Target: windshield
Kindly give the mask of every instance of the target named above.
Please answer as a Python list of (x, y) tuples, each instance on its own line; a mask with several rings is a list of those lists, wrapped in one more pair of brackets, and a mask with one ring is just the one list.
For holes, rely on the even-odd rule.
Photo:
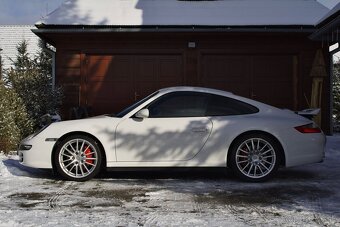
[(153, 93), (139, 101), (128, 107), (116, 115), (114, 116), (120, 118), (124, 116), (131, 111), (152, 97), (158, 94), (160, 92), (158, 91), (157, 91)]

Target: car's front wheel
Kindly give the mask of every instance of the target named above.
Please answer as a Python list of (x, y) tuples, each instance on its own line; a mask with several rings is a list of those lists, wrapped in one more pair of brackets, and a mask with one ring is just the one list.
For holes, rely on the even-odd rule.
[(268, 179), (273, 176), (276, 172), (278, 168), (280, 161), (280, 154), (279, 150), (280, 148), (275, 140), (269, 136), (262, 134), (249, 134), (237, 139), (231, 149), (230, 162), (231, 167), (234, 173), (242, 179), (249, 181), (256, 182), (264, 181)]
[(81, 181), (85, 181), (92, 178), (98, 174), (101, 168), (102, 158), (101, 150), (95, 140), (87, 136), (81, 135), (74, 135), (69, 137), (68, 137), (59, 143), (54, 154), (54, 159), (55, 167), (58, 173), (64, 178), (68, 180)]

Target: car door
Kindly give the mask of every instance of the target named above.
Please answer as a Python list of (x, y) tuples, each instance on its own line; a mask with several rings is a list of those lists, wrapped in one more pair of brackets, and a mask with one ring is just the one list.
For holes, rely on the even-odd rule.
[(162, 96), (146, 107), (149, 111), (149, 117), (141, 119), (133, 116), (124, 120), (117, 126), (116, 133), (116, 149), (117, 161), (127, 161), (131, 162), (138, 161), (151, 161), (155, 162), (174, 161), (184, 161), (192, 159), (202, 148), (209, 137), (212, 129), (212, 122), (205, 115), (208, 97), (204, 93), (194, 92), (174, 92)]

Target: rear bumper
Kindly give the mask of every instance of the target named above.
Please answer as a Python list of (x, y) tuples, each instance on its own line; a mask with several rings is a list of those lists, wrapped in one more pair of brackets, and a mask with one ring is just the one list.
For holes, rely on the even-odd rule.
[(325, 150), (326, 138), (323, 133), (318, 133), (312, 134), (301, 134), (298, 136), (291, 138), (289, 145), (287, 145), (285, 153), (286, 157), (286, 167), (290, 167), (307, 164), (324, 162), (325, 154)]

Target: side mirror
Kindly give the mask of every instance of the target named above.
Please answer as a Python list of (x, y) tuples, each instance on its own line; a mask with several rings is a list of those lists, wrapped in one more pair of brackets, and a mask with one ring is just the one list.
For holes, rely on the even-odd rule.
[(147, 109), (142, 109), (136, 113), (135, 116), (138, 118), (143, 118), (141, 119), (145, 118), (148, 118), (149, 116), (149, 110)]

